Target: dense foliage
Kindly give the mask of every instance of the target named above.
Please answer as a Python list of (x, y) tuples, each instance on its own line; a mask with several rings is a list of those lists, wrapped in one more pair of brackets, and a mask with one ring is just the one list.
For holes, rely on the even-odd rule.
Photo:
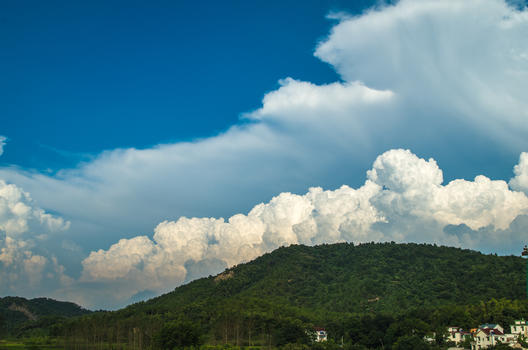
[(16, 335), (41, 334), (48, 333), (51, 326), (69, 317), (78, 316), (90, 313), (90, 311), (82, 308), (78, 305), (70, 302), (62, 302), (47, 298), (37, 298), (29, 300), (21, 297), (5, 297), (0, 299), (0, 337)]
[[(485, 255), (474, 251), (420, 244), (371, 243), (358, 245), (348, 244), (323, 245), (314, 247), (294, 246), (279, 249), (249, 263), (230, 268), (218, 276), (199, 279), (162, 296), (132, 305), (116, 312), (99, 312), (57, 324), (51, 332), (72, 346), (87, 344), (127, 344), (139, 348), (178, 348), (187, 345), (207, 344), (211, 346), (230, 344), (235, 346), (300, 347), (313, 343), (308, 331), (317, 326), (326, 328), (329, 332), (330, 342), (314, 346), (329, 349), (342, 343), (349, 349), (381, 348), (388, 349), (424, 349), (442, 345), (444, 328), (451, 325), (469, 328), (485, 322), (496, 322), (507, 325), (517, 318), (528, 316), (528, 304), (525, 300), (525, 263), (520, 257)], [(436, 332), (436, 345), (424, 343), (423, 336)]]

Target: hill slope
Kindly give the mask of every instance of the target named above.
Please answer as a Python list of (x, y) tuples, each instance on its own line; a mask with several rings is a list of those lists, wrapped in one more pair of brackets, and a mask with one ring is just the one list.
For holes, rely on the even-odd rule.
[(69, 332), (86, 329), (87, 325), (100, 324), (100, 330), (94, 328), (90, 338), (119, 342), (127, 337), (126, 329), (138, 329), (146, 344), (153, 341), (155, 335), (168, 321), (189, 322), (198, 327), (208, 343), (227, 342), (239, 344), (279, 344), (286, 342), (279, 333), (319, 325), (329, 328), (334, 339), (342, 336), (352, 339), (358, 328), (387, 330), (392, 322), (401, 319), (418, 319), (424, 331), (450, 323), (468, 327), (482, 321), (508, 322), (528, 312), (528, 305), (525, 301), (525, 263), (520, 257), (487, 255), (474, 251), (420, 244), (373, 243), (360, 245), (346, 244), (323, 245), (314, 247), (294, 246), (278, 249), (251, 262), (228, 269), (218, 276), (199, 279), (157, 298), (135, 304), (115, 312), (96, 313), (67, 325)]
[(294, 307), (328, 311), (357, 313), (373, 311), (398, 312), (417, 306), (435, 306), (453, 303), (460, 304), (469, 304), (493, 298), (525, 299), (525, 264), (521, 258), (512, 256), (485, 255), (474, 251), (428, 245), (387, 243), (383, 244), (364, 244), (356, 246), (349, 244), (324, 245), (315, 247), (295, 246), (280, 248), (253, 261), (227, 270), (219, 276), (202, 279), (192, 282), (158, 298), (130, 307), (155, 312), (164, 310), (182, 311), (198, 299), (202, 302), (222, 301), (226, 298), (259, 298)]
[(27, 328), (40, 328), (52, 321), (56, 321), (57, 319), (78, 316), (90, 313), (90, 311), (83, 309), (79, 305), (69, 302), (62, 302), (47, 298), (37, 298), (29, 300), (21, 297), (5, 297), (0, 299), (0, 334), (9, 335)]

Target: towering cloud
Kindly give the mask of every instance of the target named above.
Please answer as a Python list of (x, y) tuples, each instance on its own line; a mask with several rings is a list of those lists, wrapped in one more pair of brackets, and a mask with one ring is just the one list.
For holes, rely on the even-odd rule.
[(528, 45), (524, 39), (528, 26), (528, 17), (526, 11), (518, 11), (504, 1), (476, 0), (463, 1), (451, 0), (442, 1), (428, 0), (401, 0), (394, 6), (386, 6), (357, 17), (340, 16), (336, 18), (341, 22), (332, 29), (330, 36), (318, 46), (315, 55), (335, 67), (345, 81), (361, 81), (371, 88), (394, 90), (409, 107), (410, 103), (425, 113), (410, 115), (417, 122), (424, 117), (433, 125), (443, 125), (446, 118), (452, 123), (471, 126), (499, 138), (506, 143), (519, 142), (525, 145), (528, 111), (524, 91), (519, 87), (524, 86), (526, 80), (528, 57)]

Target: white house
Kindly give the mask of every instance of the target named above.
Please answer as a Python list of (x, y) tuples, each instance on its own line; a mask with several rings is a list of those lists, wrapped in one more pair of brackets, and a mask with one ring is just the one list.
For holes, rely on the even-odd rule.
[[(513, 347), (513, 346), (517, 341), (517, 335), (513, 334), (505, 334), (498, 329), (488, 328), (479, 328), (477, 332), (474, 335), (473, 341), (471, 344), (471, 349), (476, 350), (485, 349), (491, 346), (497, 345), (499, 342), (504, 344), (508, 344)], [(503, 328), (499, 326), (501, 329)]]
[(467, 332), (465, 332), (462, 328), (456, 327), (448, 327), (447, 332), (447, 336), (446, 340), (449, 341), (456, 343), (457, 345), (464, 341), (464, 339), (469, 338), (471, 337), (471, 333)]
[(325, 329), (323, 328), (316, 327), (315, 329), (316, 337), (315, 341), (318, 342), (328, 341), (327, 340), (327, 333)]
[(511, 328), (511, 332), (512, 334), (521, 335), (525, 337), (527, 337), (528, 335), (528, 322), (524, 320), (516, 320), (514, 324), (510, 326)]

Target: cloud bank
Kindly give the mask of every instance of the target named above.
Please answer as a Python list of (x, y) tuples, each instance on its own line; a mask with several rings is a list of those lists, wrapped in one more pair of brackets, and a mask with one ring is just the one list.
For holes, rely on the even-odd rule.
[[(291, 78), (281, 79), (277, 89), (266, 94), (259, 109), (244, 114), (241, 123), (212, 138), (161, 145), (146, 149), (119, 149), (106, 151), (72, 169), (49, 175), (11, 166), (0, 167), (0, 179), (31, 194), (35, 201), (20, 197), (33, 214), (19, 223), (14, 208), (1, 225), (19, 227), (20, 234), (11, 228), (8, 243), (7, 233), (2, 248), (21, 252), (10, 266), (18, 277), (24, 272), (60, 278), (65, 270), (74, 281), (66, 280), (53, 288), (36, 281), (31, 291), (76, 300), (88, 306), (117, 306), (134, 294), (167, 290), (182, 282), (253, 258), (281, 245), (295, 243), (311, 244), (345, 241), (361, 242), (386, 240), (431, 242), (475, 248), (485, 251), (514, 252), (527, 233), (526, 204), (528, 161), (528, 127), (528, 41), (528, 11), (515, 9), (502, 0), (403, 0), (394, 5), (374, 8), (356, 16), (340, 15), (327, 38), (318, 44), (314, 55), (335, 68), (342, 81), (320, 85)], [(60, 247), (76, 249), (77, 265), (63, 263), (59, 255), (64, 250), (52, 246), (50, 239), (35, 243), (53, 220), (41, 221), (36, 204), (63, 218), (56, 235)], [(503, 180), (521, 153), (509, 185)], [(8, 282), (13, 291), (23, 290), (24, 283)], [(433, 156), (446, 170), (442, 172), (435, 161), (420, 158)], [(144, 235), (156, 227), (152, 236)]]
[[(182, 217), (175, 221), (164, 221), (157, 225), (152, 238), (141, 236), (120, 240), (108, 249), (93, 251), (82, 262), (82, 275), (77, 279), (70, 278), (51, 251), (37, 251), (39, 247), (57, 232), (69, 229), (69, 223), (40, 209), (28, 194), (16, 186), (0, 181), (0, 229), (4, 236), (0, 240), (0, 278), (3, 294), (18, 293), (28, 287), (47, 291), (48, 295), (71, 300), (93, 307), (114, 307), (128, 303), (136, 295), (159, 294), (192, 279), (219, 272), (228, 267), (251, 260), (278, 247), (293, 244), (315, 245), (325, 243), (348, 242), (360, 243), (373, 241), (426, 242), (484, 250), (507, 251), (516, 248), (528, 239), (528, 198), (523, 192), (510, 189), (505, 181), (495, 180), (479, 175), (472, 181), (457, 179), (443, 185), (443, 173), (434, 159), (421, 159), (409, 150), (395, 149), (385, 152), (376, 158), (363, 185), (355, 189), (346, 185), (334, 190), (325, 190), (316, 186), (301, 196), (286, 192), (252, 208), (247, 215), (237, 213), (226, 220), (222, 218), (192, 218)], [(515, 177), (509, 182), (515, 185), (525, 174), (527, 153), (523, 153), (514, 169)]]

